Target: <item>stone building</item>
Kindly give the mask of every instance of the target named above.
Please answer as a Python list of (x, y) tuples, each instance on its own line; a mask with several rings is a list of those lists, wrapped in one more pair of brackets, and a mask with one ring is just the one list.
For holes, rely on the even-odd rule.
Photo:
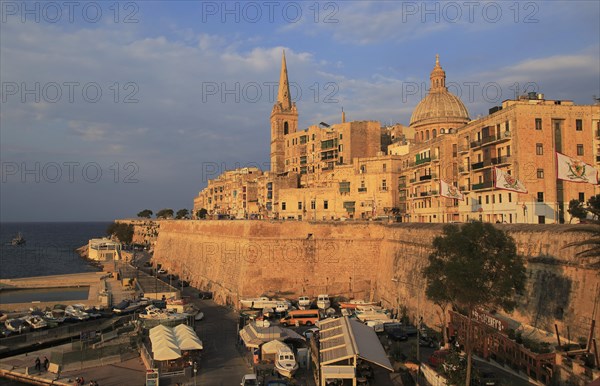
[[(595, 185), (556, 180), (556, 152), (567, 154), (595, 167), (600, 164), (600, 104), (577, 106), (572, 101), (548, 100), (541, 94), (531, 93), (516, 100), (508, 100), (490, 110), (489, 115), (470, 121), (468, 110), (459, 98), (447, 90), (446, 77), (438, 56), (430, 75), (430, 90), (413, 112), (409, 126), (398, 124), (385, 128), (375, 121), (346, 122), (344, 112), (340, 123), (321, 123), (298, 131), (298, 111), (290, 96), (285, 53), (282, 58), (278, 95), (271, 114), (271, 172), (250, 168), (228, 171), (210, 182), (194, 201), (194, 213), (205, 207), (213, 218), (225, 215), (236, 218), (287, 219), (303, 220), (388, 219), (405, 222), (461, 222), (476, 219), (489, 222), (524, 223), (559, 223), (571, 221), (567, 210), (570, 199), (584, 200), (600, 192)], [(511, 175), (527, 186), (527, 194), (494, 188), (493, 175), (495, 168)], [(440, 196), (440, 185), (442, 181), (457, 188), (464, 196), (462, 200)]]

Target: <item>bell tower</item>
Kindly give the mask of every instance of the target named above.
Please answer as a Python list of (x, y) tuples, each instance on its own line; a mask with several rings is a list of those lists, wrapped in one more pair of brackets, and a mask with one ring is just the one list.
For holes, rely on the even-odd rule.
[(282, 56), (282, 60), (277, 99), (273, 107), (270, 119), (271, 127), (271, 171), (277, 173), (281, 173), (285, 172), (285, 154), (286, 136), (297, 131), (298, 115), (295, 103), (291, 100), (286, 61), (284, 51)]

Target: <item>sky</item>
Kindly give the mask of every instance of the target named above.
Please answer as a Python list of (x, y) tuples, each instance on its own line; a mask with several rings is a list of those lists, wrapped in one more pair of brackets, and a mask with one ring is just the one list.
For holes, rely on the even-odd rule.
[(276, 92), (282, 53), (285, 49), (292, 96), (299, 111), (299, 130), (320, 122), (338, 123), (343, 109), (348, 120), (376, 120), (384, 124), (409, 124), (412, 110), (427, 93), (429, 74), (439, 53), (450, 91), (460, 96), (473, 119), (486, 114), (490, 108), (527, 91), (543, 92), (548, 99), (569, 99), (578, 104), (592, 104), (600, 94), (600, 2), (594, 1), (323, 1), (122, 1), (0, 1), (0, 221), (104, 221), (135, 216), (141, 209), (192, 209), (194, 196), (221, 172), (238, 167), (257, 166), (268, 171), (270, 141), (269, 119)]

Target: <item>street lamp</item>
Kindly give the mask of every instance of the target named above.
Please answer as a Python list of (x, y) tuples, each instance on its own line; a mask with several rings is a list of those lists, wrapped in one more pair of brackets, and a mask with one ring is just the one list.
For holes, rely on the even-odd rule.
[(194, 381), (194, 386), (196, 386), (196, 381), (197, 367), (197, 363), (195, 360), (193, 364)]
[(418, 385), (420, 373), (420, 367), (421, 363), (420, 358), (420, 329), (421, 325), (420, 308), (420, 286), (413, 283), (402, 281), (395, 277), (390, 280), (398, 284), (403, 284), (411, 286), (417, 290), (417, 317), (416, 326), (417, 330), (416, 353), (416, 359), (418, 363), (418, 367), (416, 379)]

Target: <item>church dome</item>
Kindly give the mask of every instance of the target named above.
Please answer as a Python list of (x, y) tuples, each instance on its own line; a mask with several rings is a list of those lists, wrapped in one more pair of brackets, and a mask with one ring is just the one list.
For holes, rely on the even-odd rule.
[(468, 112), (465, 106), (459, 98), (448, 91), (445, 85), (445, 72), (441, 67), (439, 63), (439, 56), (436, 56), (436, 65), (430, 75), (431, 85), (428, 95), (423, 99), (419, 103), (413, 112), (410, 122), (411, 127), (442, 123), (452, 123), (457, 125), (466, 124), (470, 120)]

